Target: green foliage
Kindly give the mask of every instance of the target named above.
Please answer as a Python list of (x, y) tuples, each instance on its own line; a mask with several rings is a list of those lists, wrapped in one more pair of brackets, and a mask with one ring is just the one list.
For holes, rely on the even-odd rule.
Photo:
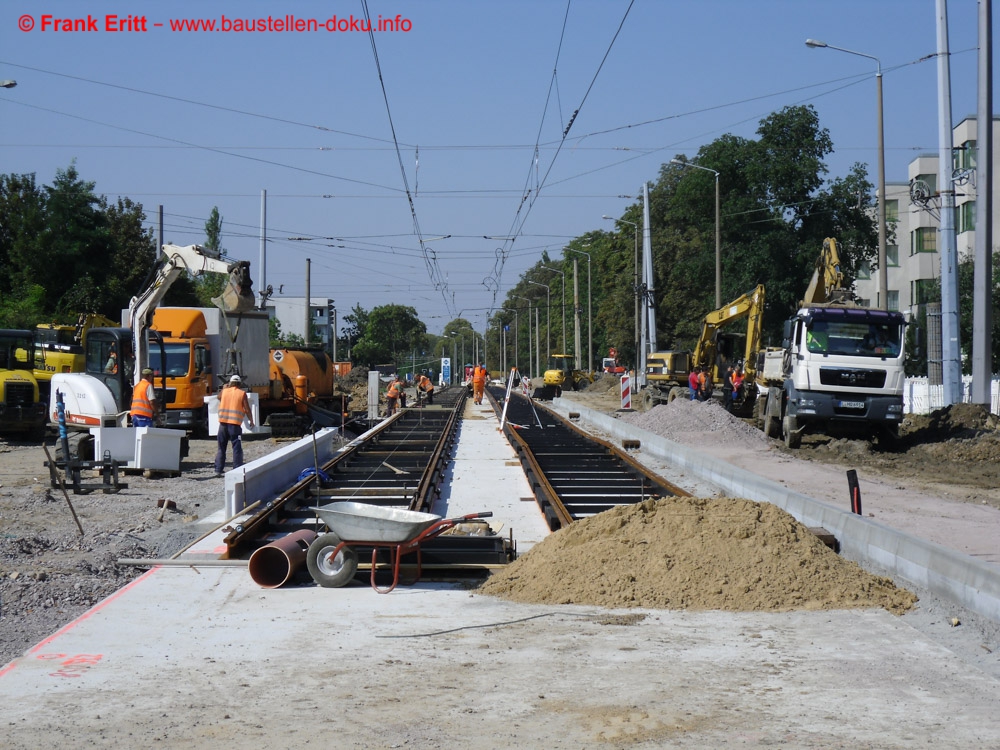
[(269, 330), (269, 344), (271, 348), (276, 348), (282, 346), (282, 334), (280, 321), (275, 317), (270, 317), (268, 322)]
[[(199, 306), (208, 307), (214, 306), (212, 300), (220, 296), (225, 288), (229, 278), (221, 274), (207, 273), (194, 278), (194, 284), (195, 292), (199, 300)], [(210, 256), (217, 257), (222, 257), (227, 254), (221, 243), (222, 225), (222, 218), (216, 205), (212, 210), (208, 219), (205, 224), (205, 230), (206, 238), (204, 246)]]
[[(761, 120), (755, 140), (726, 134), (701, 148), (692, 163), (719, 172), (722, 290), (723, 305), (763, 282), (767, 300), (764, 322), (764, 344), (778, 343), (783, 321), (794, 311), (806, 287), (824, 237), (837, 237), (849, 284), (863, 259), (874, 265), (878, 225), (871, 209), (873, 188), (862, 165), (855, 165), (847, 176), (826, 182), (825, 158), (832, 150), (832, 141), (811, 106), (788, 107)], [(665, 163), (649, 193), (657, 329), (661, 348), (690, 348), (699, 337), (703, 317), (715, 307), (715, 175), (706, 170)], [(598, 243), (595, 253), (594, 329), (611, 338), (601, 344), (616, 345), (624, 362), (634, 361), (634, 248), (636, 223), (641, 241), (642, 223), (641, 201), (629, 206), (609, 243)]]
[[(971, 257), (960, 262), (958, 267), (959, 279), (960, 340), (962, 350), (963, 374), (971, 374), (974, 349), (973, 333), (975, 260)], [(992, 320), (991, 339), (992, 353), (990, 366), (993, 373), (998, 371), (1000, 347), (1000, 253), (994, 252), (992, 259)]]
[(353, 347), (352, 360), (370, 367), (380, 364), (394, 363), (407, 356), (414, 347), (420, 348), (425, 341), (426, 325), (418, 319), (416, 310), (412, 307), (393, 304), (374, 308), (367, 318), (367, 322), (360, 338)]
[(152, 268), (155, 253), (151, 232), (142, 228), (144, 217), (141, 205), (120, 198), (114, 205), (94, 193), (94, 183), (81, 180), (73, 164), (58, 172), (51, 186), (38, 187), (34, 175), (0, 175), (0, 294), (4, 295), (0, 309), (0, 325), (14, 325), (15, 321), (32, 326), (42, 320), (73, 322), (80, 312), (96, 312), (117, 320)]

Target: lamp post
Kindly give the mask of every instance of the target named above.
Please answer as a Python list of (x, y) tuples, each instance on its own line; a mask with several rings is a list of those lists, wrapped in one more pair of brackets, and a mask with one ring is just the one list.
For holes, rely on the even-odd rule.
[(568, 345), (566, 335), (566, 319), (565, 315), (566, 307), (566, 301), (565, 297), (566, 287), (566, 275), (564, 271), (545, 266), (541, 267), (561, 275), (562, 291), (562, 309), (561, 313), (562, 325), (562, 353), (568, 353)]
[[(551, 359), (550, 337), (551, 339), (551, 321), (550, 292), (550, 286), (537, 282), (527, 280), (527, 283), (544, 287), (547, 292), (547, 302), (546, 343), (546, 352), (547, 360)], [(539, 362), (539, 370), (541, 370), (541, 366)]]
[(883, 95), (882, 76), (880, 60), (876, 57), (868, 54), (831, 45), (815, 39), (807, 39), (805, 43), (810, 48), (828, 48), (876, 61), (878, 150), (878, 222), (879, 244), (878, 248), (879, 282), (879, 309), (888, 310), (887, 231), (885, 197), (886, 186), (885, 177), (885, 158), (883, 112)]
[[(528, 303), (528, 326), (527, 324), (528, 337), (529, 371), (534, 372), (532, 365), (532, 358), (531, 354), (532, 350), (531, 325), (531, 321), (532, 299), (522, 297), (515, 295), (511, 295), (513, 298), (522, 300)], [(518, 365), (518, 353), (515, 351), (515, 365)]]
[(721, 243), (720, 220), (720, 200), (719, 177), (720, 173), (716, 170), (688, 162), (672, 159), (670, 163), (711, 172), (715, 175), (715, 304), (717, 310), (722, 307), (721, 282)]
[(638, 223), (603, 215), (602, 218), (608, 220), (631, 225), (634, 230), (635, 247), (634, 254), (634, 299), (635, 309), (634, 313), (635, 329), (634, 333), (635, 353), (634, 357), (636, 362), (635, 368), (638, 376), (640, 366), (644, 367), (644, 363), (640, 364), (640, 350), (641, 346), (640, 337), (640, 289), (638, 263), (639, 262), (638, 245)]
[(594, 362), (592, 346), (592, 333), (591, 278), (591, 257), (590, 253), (581, 250), (577, 250), (573, 248), (567, 247), (567, 251), (586, 255), (588, 262), (588, 363), (587, 370), (592, 371)]

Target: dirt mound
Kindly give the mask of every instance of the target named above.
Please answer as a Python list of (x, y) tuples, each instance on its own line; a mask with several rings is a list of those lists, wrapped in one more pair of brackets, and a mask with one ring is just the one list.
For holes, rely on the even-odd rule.
[(581, 390), (591, 393), (601, 393), (613, 391), (619, 391), (621, 387), (620, 382), (620, 376), (609, 374), (605, 374), (598, 377), (594, 382), (589, 384)]
[(668, 498), (619, 507), (578, 522), (547, 537), (523, 556), (481, 585), (480, 592), (516, 601), (549, 604), (587, 604), (614, 608), (629, 607), (741, 611), (777, 611), (883, 607), (897, 615), (910, 609), (917, 599), (911, 592), (896, 587), (891, 580), (875, 576), (830, 551), (807, 529), (777, 507), (741, 499)]
[(996, 430), (998, 420), (985, 405), (964, 403), (960, 403), (936, 410), (926, 415), (909, 415), (904, 423), (903, 432), (907, 444), (913, 445), (923, 443), (944, 441), (953, 438), (965, 438), (974, 437), (984, 432)]

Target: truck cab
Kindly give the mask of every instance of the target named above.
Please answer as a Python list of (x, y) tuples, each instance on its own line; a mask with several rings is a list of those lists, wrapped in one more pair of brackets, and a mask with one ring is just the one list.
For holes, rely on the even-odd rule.
[(165, 377), (163, 418), (164, 426), (192, 430), (207, 430), (207, 409), (204, 398), (218, 391), (214, 381), (212, 347), (208, 337), (206, 320), (202, 310), (195, 308), (158, 308), (154, 311), (151, 329), (162, 336), (162, 347), (150, 346), (148, 367), (153, 370), (154, 379)]

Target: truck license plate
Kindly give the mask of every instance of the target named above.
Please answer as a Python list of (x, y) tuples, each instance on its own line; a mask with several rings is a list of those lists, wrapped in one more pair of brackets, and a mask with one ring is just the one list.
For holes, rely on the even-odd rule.
[(839, 404), (840, 408), (855, 409), (865, 409), (865, 402), (861, 401), (840, 401)]

